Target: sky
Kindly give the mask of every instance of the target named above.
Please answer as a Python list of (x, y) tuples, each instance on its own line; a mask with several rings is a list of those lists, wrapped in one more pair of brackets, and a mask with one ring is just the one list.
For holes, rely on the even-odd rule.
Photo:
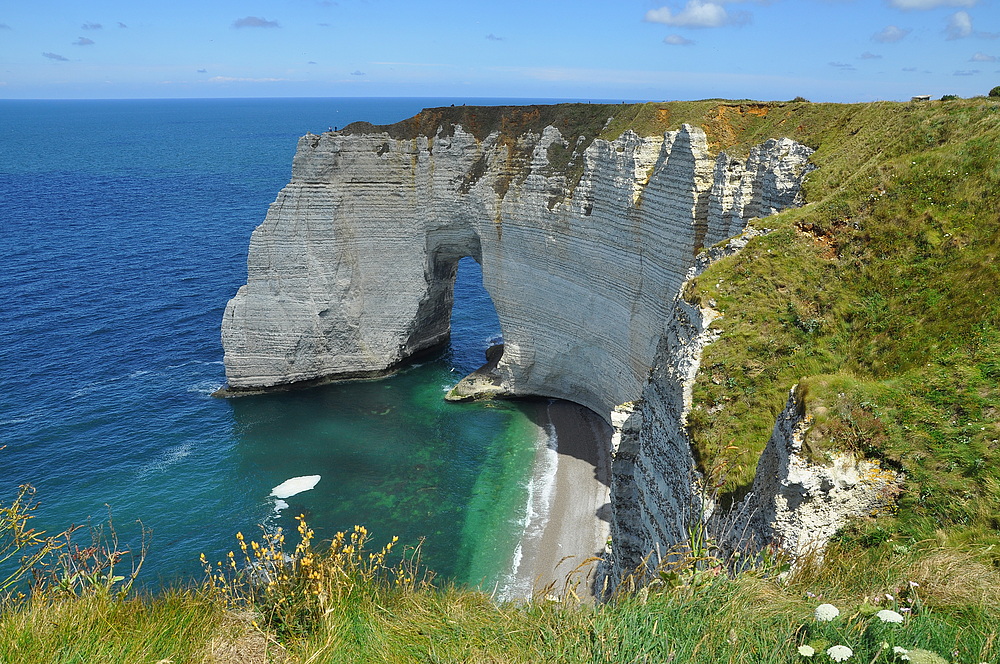
[(915, 95), (981, 96), (1000, 83), (1000, 0), (463, 0), (171, 0), (1, 0), (0, 5), (0, 99), (287, 97), (489, 97), (615, 100), (666, 100), (715, 98), (781, 100), (802, 96), (812, 101), (906, 100)]

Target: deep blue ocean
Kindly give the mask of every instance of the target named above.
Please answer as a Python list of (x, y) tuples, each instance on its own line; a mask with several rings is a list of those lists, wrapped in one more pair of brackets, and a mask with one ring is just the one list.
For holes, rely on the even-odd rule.
[[(35, 524), (54, 533), (72, 524), (107, 522), (109, 510), (124, 547), (138, 547), (139, 521), (153, 533), (141, 580), (152, 588), (171, 580), (200, 578), (199, 552), (216, 559), (235, 546), (234, 533), (290, 525), (293, 515), (303, 513), (321, 537), (364, 523), (378, 545), (397, 534), (409, 545), (424, 537), (423, 560), (439, 574), (464, 582), (493, 584), (503, 573), (519, 537), (537, 434), (529, 404), (445, 404), (442, 393), (483, 361), (483, 351), (501, 331), (474, 261), (463, 260), (457, 287), (451, 349), (391, 378), (261, 396), (222, 400), (209, 395), (225, 383), (219, 329), (225, 303), (245, 281), (248, 237), (288, 179), (298, 136), (359, 120), (388, 124), (411, 116), (424, 107), (463, 103), (509, 103), (513, 100), (391, 99), (258, 99), (242, 100), (0, 101), (0, 447), (0, 501), (9, 500), (19, 484), (32, 483), (40, 503)], [(277, 502), (270, 491), (287, 479), (319, 474), (315, 488)]]

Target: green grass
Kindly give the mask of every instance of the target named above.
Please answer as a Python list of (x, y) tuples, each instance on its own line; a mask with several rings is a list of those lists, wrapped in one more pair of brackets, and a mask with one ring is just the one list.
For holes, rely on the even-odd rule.
[[(342, 580), (340, 590), (322, 599), (324, 610), (310, 621), (307, 630), (294, 634), (276, 631), (255, 608), (217, 590), (169, 591), (155, 599), (102, 597), (42, 598), (6, 609), (0, 616), (0, 660), (6, 663), (69, 662), (324, 662), (333, 663), (485, 662), (508, 663), (567, 662), (617, 663), (660, 662), (786, 664), (803, 661), (795, 649), (806, 643), (820, 649), (839, 643), (851, 646), (858, 662), (893, 661), (879, 650), (882, 642), (944, 654), (947, 661), (976, 663), (1000, 658), (1000, 627), (996, 605), (1000, 598), (1000, 573), (977, 557), (935, 540), (903, 546), (890, 541), (858, 551), (854, 546), (833, 545), (822, 565), (806, 564), (786, 579), (749, 571), (734, 578), (721, 574), (694, 585), (656, 585), (596, 607), (572, 601), (570, 597), (519, 604), (498, 604), (481, 592), (417, 583), (399, 585), (391, 575)], [(834, 623), (817, 623), (812, 614), (820, 602), (834, 603), (842, 614)], [(907, 617), (902, 625), (884, 625), (873, 615), (881, 608), (897, 609)]]
[[(755, 223), (776, 230), (751, 242), (741, 254), (714, 265), (688, 289), (689, 299), (715, 302), (724, 315), (716, 324), (722, 337), (706, 350), (695, 388), (691, 430), (704, 469), (721, 458), (728, 471), (726, 490), (736, 499), (748, 489), (758, 458), (791, 386), (801, 380), (808, 389), (807, 409), (816, 420), (808, 440), (816, 460), (832, 449), (848, 449), (889, 462), (908, 476), (895, 527), (925, 536), (940, 524), (995, 529), (1000, 511), (998, 438), (1000, 311), (998, 300), (1000, 235), (1000, 165), (1000, 106), (981, 100), (926, 104), (874, 104), (843, 107), (829, 117), (829, 123), (803, 137), (818, 149), (813, 160), (821, 167), (809, 176), (806, 193), (809, 205)], [(810, 113), (821, 114), (823, 105), (811, 105)]]

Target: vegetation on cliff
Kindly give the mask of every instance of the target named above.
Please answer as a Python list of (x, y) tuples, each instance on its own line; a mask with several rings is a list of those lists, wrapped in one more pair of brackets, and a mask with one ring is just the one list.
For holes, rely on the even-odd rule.
[(719, 340), (707, 348), (694, 392), (695, 409), (688, 423), (701, 458), (728, 467), (725, 488), (737, 498), (751, 483), (755, 464), (791, 385), (802, 380), (813, 422), (806, 451), (819, 460), (830, 448), (849, 449), (902, 470), (907, 476), (896, 519), (857, 526), (922, 539), (942, 527), (961, 527), (993, 541), (1000, 512), (1000, 308), (996, 286), (1000, 282), (998, 196), (1000, 181), (1000, 104), (980, 99), (960, 102), (856, 105), (830, 108), (823, 123), (818, 109), (799, 122), (815, 128), (799, 137), (817, 149), (813, 159), (819, 167), (806, 182), (807, 206), (755, 222), (774, 231), (751, 241), (744, 251), (711, 267), (692, 284), (687, 296), (720, 309)]

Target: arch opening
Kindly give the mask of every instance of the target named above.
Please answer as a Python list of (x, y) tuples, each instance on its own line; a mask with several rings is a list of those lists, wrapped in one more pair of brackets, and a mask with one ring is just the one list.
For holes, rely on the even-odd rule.
[(499, 318), (492, 300), (483, 283), (482, 269), (478, 259), (473, 256), (465, 256), (455, 262), (455, 274), (452, 287), (453, 301), (450, 314), (451, 337), (447, 353), (448, 360), (456, 372), (463, 375), (471, 373), (482, 366), (489, 349), (504, 342)]

